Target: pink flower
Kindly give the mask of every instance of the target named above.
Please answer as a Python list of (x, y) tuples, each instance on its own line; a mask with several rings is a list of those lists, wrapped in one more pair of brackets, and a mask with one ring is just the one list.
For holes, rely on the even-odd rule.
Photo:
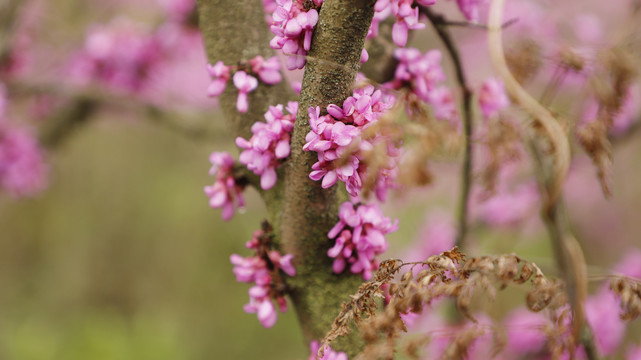
[(257, 79), (249, 75), (243, 71), (238, 71), (233, 75), (233, 80), (234, 84), (239, 91), (239, 93), (236, 105), (238, 111), (242, 113), (247, 112), (248, 108), (247, 94), (252, 91), (256, 88), (258, 84)]
[(621, 261), (615, 266), (614, 271), (616, 273), (635, 278), (641, 278), (641, 250), (635, 248), (627, 249), (625, 255)]
[[(374, 20), (368, 34), (368, 38), (376, 36), (378, 29), (378, 23), (386, 18), (391, 13), (396, 19), (392, 31), (392, 37), (395, 44), (400, 47), (404, 47), (407, 44), (408, 30), (416, 30), (425, 28), (425, 24), (419, 23), (419, 11), (418, 7), (411, 8), (415, 0), (380, 0), (376, 2)], [(416, 1), (423, 5), (433, 5), (436, 1), (430, 0)]]
[(457, 4), (461, 12), (462, 12), (466, 19), (472, 22), (478, 22), (480, 17), (480, 7), (486, 3), (486, 0), (457, 0)]
[(385, 235), (398, 229), (398, 220), (393, 222), (388, 218), (384, 216), (377, 204), (368, 205), (360, 204), (356, 210), (351, 202), (344, 202), (339, 209), (339, 221), (328, 233), (329, 239), (337, 237), (335, 245), (327, 251), (328, 256), (334, 258), (333, 271), (337, 273), (342, 273), (348, 264), (352, 273), (362, 273), (365, 280), (369, 280), (372, 275), (372, 271), (378, 269), (378, 262), (374, 257), (386, 251), (388, 246)]
[(455, 99), (450, 89), (445, 86), (440, 86), (429, 92), (428, 98), (428, 102), (431, 106), (435, 117), (448, 121), (454, 125), (458, 126), (459, 120), (457, 106)]
[(212, 165), (209, 173), (217, 178), (212, 186), (205, 186), (204, 190), (206, 195), (211, 199), (209, 203), (212, 208), (222, 208), (222, 216), (223, 220), (228, 220), (233, 217), (235, 205), (239, 207), (244, 207), (244, 199), (242, 195), (243, 186), (237, 184), (234, 178), (233, 173), (234, 160), (227, 152), (215, 152), (210, 155), (210, 161)]
[(363, 47), (361, 54), (360, 63), (362, 64), (368, 61), (369, 57), (369, 55), (366, 49), (364, 48)]
[(631, 346), (627, 349), (629, 350), (626, 353), (626, 360), (641, 360), (641, 346)]
[(319, 359), (317, 355), (320, 348), (320, 344), (315, 340), (310, 343), (310, 355), (308, 360), (348, 360), (347, 355), (343, 352), (337, 352), (332, 349), (329, 345), (324, 345), (324, 352), (322, 357)]
[(250, 64), (254, 73), (258, 74), (259, 78), (265, 83), (271, 85), (279, 83), (282, 79), (282, 75), (280, 73), (280, 64), (276, 56), (269, 58), (271, 59), (266, 60), (261, 56), (257, 56), (249, 61), (249, 65)]
[(538, 189), (534, 183), (528, 183), (519, 186), (512, 190), (507, 188), (507, 186), (500, 184), (496, 194), (488, 199), (478, 203), (477, 209), (478, 215), (483, 221), (490, 225), (496, 226), (503, 225), (513, 225), (518, 223), (535, 214), (538, 206), (539, 198)]
[(6, 111), (8, 101), (7, 98), (7, 92), (6, 88), (4, 84), (0, 82), (0, 125), (1, 127), (4, 121), (4, 115)]
[(500, 110), (508, 106), (509, 104), (509, 100), (506, 94), (502, 81), (496, 78), (488, 78), (483, 84), (479, 93), (479, 102), (483, 116), (489, 118), (495, 115)]
[(27, 132), (21, 129), (13, 129), (5, 128), (0, 120), (0, 186), (15, 197), (32, 196), (46, 188), (48, 168), (44, 161), (44, 153), (35, 138)]
[(519, 308), (511, 313), (505, 320), (505, 327), (507, 331), (507, 336), (506, 349), (508, 353), (517, 354), (534, 354), (539, 353), (544, 348), (546, 341), (545, 327), (550, 325), (548, 320), (540, 313), (535, 313), (523, 308)]
[(439, 254), (450, 249), (454, 246), (457, 231), (452, 216), (445, 212), (435, 212), (429, 214), (424, 222), (426, 224), (421, 228), (418, 236), (410, 248), (407, 250), (402, 258), (406, 261), (422, 261), (433, 255)]
[(156, 66), (161, 63), (166, 49), (163, 48), (161, 36), (140, 24), (127, 20), (120, 19), (107, 25), (101, 25), (93, 26), (87, 33), (83, 49), (74, 56), (71, 65), (72, 76), (78, 81), (84, 83), (92, 81), (98, 81), (111, 87), (128, 91), (138, 91), (146, 85)]
[(300, 95), (302, 88), (302, 82), (298, 81), (294, 81), (290, 84), (292, 89), (296, 94)]
[[(367, 171), (367, 166), (361, 163), (362, 154), (374, 148), (374, 144), (387, 141), (386, 135), (378, 134), (367, 140), (361, 139), (361, 131), (370, 124), (376, 122), (392, 105), (393, 99), (384, 96), (380, 90), (374, 91), (374, 86), (368, 86), (362, 89), (355, 90), (352, 96), (347, 98), (343, 103), (343, 107), (333, 104), (327, 106), (328, 115), (320, 116), (320, 107), (308, 109), (311, 130), (306, 137), (306, 143), (303, 148), (304, 151), (317, 151), (319, 160), (312, 167), (312, 171), (309, 176), (313, 180), (318, 181), (322, 179), (322, 187), (327, 188), (332, 186), (339, 180), (346, 184), (346, 189), (353, 198), (357, 197), (363, 185), (362, 180)], [(385, 199), (387, 189), (394, 186), (397, 166), (396, 160), (400, 153), (389, 141), (386, 148), (389, 159), (388, 165), (377, 170), (377, 181), (374, 187), (375, 193), (381, 202)], [(336, 165), (337, 159), (341, 159), (341, 167)]]
[(207, 63), (207, 70), (212, 78), (212, 82), (209, 87), (207, 91), (207, 95), (211, 97), (217, 96), (221, 95), (225, 88), (227, 82), (230, 78), (230, 67), (224, 65), (223, 61), (219, 61), (213, 66)]
[(380, 0), (376, 1), (374, 9), (375, 11), (372, 23), (368, 31), (367, 38), (368, 40), (374, 38), (378, 36), (379, 23), (388, 18), (391, 13), (391, 9), (390, 5), (389, 0)]
[(445, 76), (442, 68), (440, 64), (442, 56), (440, 50), (431, 50), (422, 55), (418, 49), (412, 48), (396, 49), (393, 55), (400, 61), (395, 73), (395, 78), (391, 85), (393, 89), (399, 89), (404, 86), (408, 86), (421, 100), (431, 103), (435, 101), (434, 96), (430, 97), (431, 92), (433, 92), (439, 83), (445, 80)]
[(256, 284), (250, 288), (248, 292), (250, 299), (249, 303), (244, 306), (244, 311), (248, 313), (255, 313), (260, 323), (266, 328), (271, 328), (277, 320), (278, 315), (272, 300), (275, 300), (279, 307), (281, 312), (287, 311), (287, 304), (281, 290), (272, 287), (273, 280), (272, 276), (278, 276), (280, 270), (290, 276), (294, 276), (296, 271), (292, 264), (293, 255), (289, 254), (283, 256), (279, 252), (274, 250), (268, 251), (268, 255), (264, 258), (259, 255), (263, 252), (259, 249), (265, 245), (260, 240), (265, 233), (261, 230), (255, 231), (251, 240), (246, 243), (247, 248), (255, 250), (255, 256), (245, 257), (235, 254), (230, 255), (230, 261), (234, 266), (233, 270), (238, 282), (252, 283)]
[(236, 145), (245, 150), (239, 155), (239, 161), (257, 175), (261, 176), (261, 187), (265, 190), (271, 189), (275, 184), (277, 180), (276, 168), (280, 165), (280, 161), (290, 155), (290, 134), (293, 130), (295, 117), (298, 107), (298, 102), (290, 102), (287, 107), (288, 115), (283, 114), (283, 105), (271, 106), (265, 116), (266, 122), (256, 122), (251, 128), (253, 135), (249, 140), (239, 137), (236, 140)]
[(619, 302), (615, 295), (606, 287), (603, 287), (598, 293), (589, 297), (585, 302), (585, 313), (586, 319), (592, 330), (597, 349), (602, 356), (611, 356), (617, 351), (621, 344), (625, 331), (626, 324), (619, 318)]
[[(318, 21), (318, 13), (316, 9), (310, 9), (306, 12), (302, 6), (302, 2), (289, 0), (276, 0), (278, 6), (272, 15), (273, 23), (270, 28), (275, 37), (270, 42), (270, 46), (274, 49), (281, 49), (285, 55), (292, 55), (287, 59), (286, 66), (290, 70), (302, 68), (305, 64), (305, 56), (310, 49), (312, 34), (315, 26)], [(315, 6), (320, 7), (322, 0), (314, 1)]]

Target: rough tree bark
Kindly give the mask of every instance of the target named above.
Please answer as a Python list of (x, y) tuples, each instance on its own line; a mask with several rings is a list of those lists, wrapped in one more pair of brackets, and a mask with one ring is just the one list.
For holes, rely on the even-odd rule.
[[(308, 108), (318, 106), (324, 109), (329, 103), (340, 104), (351, 94), (367, 32), (373, 17), (375, 0), (326, 0), (321, 9), (306, 66), (295, 127), (292, 136), (291, 154), (279, 171), (279, 182), (275, 188), (261, 193), (268, 209), (268, 218), (275, 230), (277, 241), (285, 252), (294, 254), (297, 276), (286, 280), (306, 340), (321, 339), (329, 329), (343, 302), (362, 282), (362, 276), (345, 273), (338, 275), (332, 273), (332, 260), (325, 254), (334, 242), (327, 238), (327, 233), (338, 220), (338, 205), (347, 198), (336, 191), (338, 186), (323, 190), (319, 183), (307, 178), (312, 165), (316, 160), (316, 154), (302, 151), (306, 135), (309, 131)], [(210, 64), (220, 60), (228, 65), (260, 55), (267, 58), (274, 55), (268, 44), (271, 36), (264, 19), (261, 0), (198, 0), (199, 19)], [(268, 106), (290, 101), (286, 86), (284, 82), (274, 86), (260, 84), (257, 90), (249, 94), (249, 111), (242, 115), (235, 110), (236, 92), (230, 85), (220, 98), (220, 103), (233, 135), (250, 138), (249, 127), (256, 121), (261, 121)], [(359, 341), (356, 334), (336, 343), (332, 346), (353, 356), (359, 349)]]

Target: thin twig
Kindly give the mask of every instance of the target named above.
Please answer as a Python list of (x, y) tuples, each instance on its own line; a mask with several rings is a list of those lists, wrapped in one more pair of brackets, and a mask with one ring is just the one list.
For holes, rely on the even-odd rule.
[[(41, 95), (61, 96), (70, 100), (69, 104), (54, 112), (44, 123), (40, 136), (42, 144), (49, 148), (57, 147), (81, 124), (85, 122), (98, 110), (104, 107), (139, 114), (154, 124), (164, 127), (178, 134), (193, 140), (200, 141), (212, 142), (224, 136), (224, 132), (213, 129), (211, 125), (202, 123), (190, 125), (183, 121), (176, 121), (180, 114), (169, 111), (147, 101), (129, 96), (117, 94), (91, 87), (86, 87), (79, 89), (73, 87), (57, 86), (45, 83), (30, 83), (22, 81), (12, 81), (7, 83), (8, 88), (11, 93), (22, 96)], [(204, 110), (202, 118), (205, 118)]]
[[(443, 25), (448, 26), (475, 28), (484, 30), (488, 30), (489, 26), (485, 24), (475, 23), (467, 21), (457, 21), (445, 20), (442, 15), (435, 15), (443, 19), (439, 22)], [(502, 29), (505, 29), (514, 24), (520, 19), (514, 18), (503, 23), (501, 26)]]
[(458, 50), (446, 26), (448, 22), (442, 15), (433, 13), (429, 7), (420, 7), (420, 11), (427, 16), (445, 47), (455, 67), (456, 79), (462, 92), (462, 107), (464, 134), (465, 141), (460, 190), (460, 195), (458, 207), (458, 230), (456, 238), (456, 245), (463, 249), (468, 228), (468, 219), (470, 191), (472, 182), (472, 151), (471, 140), (473, 131), (472, 124), (472, 117), (473, 117), (471, 104), (472, 98), (472, 92), (467, 82)]

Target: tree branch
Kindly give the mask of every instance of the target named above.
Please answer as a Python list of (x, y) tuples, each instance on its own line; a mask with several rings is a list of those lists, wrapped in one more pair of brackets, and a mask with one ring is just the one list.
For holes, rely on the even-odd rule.
[(589, 327), (586, 322), (583, 305), (587, 295), (587, 269), (582, 249), (570, 232), (563, 213), (562, 200), (562, 187), (570, 162), (570, 153), (568, 140), (565, 132), (550, 112), (525, 91), (515, 79), (506, 64), (502, 46), (501, 25), (504, 0), (492, 0), (489, 21), (490, 30), (489, 37), (490, 53), (494, 65), (504, 82), (508, 93), (534, 120), (546, 133), (548, 141), (555, 152), (553, 157), (544, 157), (543, 144), (534, 137), (529, 143), (534, 159), (542, 201), (541, 215), (547, 227), (559, 271), (565, 282), (573, 313), (573, 330), (574, 340), (581, 341), (590, 360), (598, 358)]
[[(39, 133), (40, 142), (46, 147), (53, 148), (60, 146), (78, 127), (85, 123), (99, 110), (105, 108), (109, 109), (122, 110), (133, 113), (139, 114), (153, 123), (166, 128), (178, 134), (193, 140), (210, 142), (223, 137), (222, 132), (218, 129), (201, 123), (191, 125), (181, 121), (175, 121), (181, 114), (171, 112), (161, 108), (156, 105), (131, 96), (106, 92), (98, 88), (86, 87), (79, 90), (74, 88), (44, 83), (35, 83), (13, 80), (6, 83), (10, 95), (22, 96), (46, 95), (63, 98), (68, 102), (61, 108), (56, 110), (44, 120)], [(198, 116), (205, 118), (204, 114)]]
[[(348, 295), (354, 292), (362, 282), (361, 276), (347, 273), (336, 275), (332, 273), (332, 259), (327, 256), (327, 251), (333, 244), (333, 240), (328, 239), (327, 233), (338, 220), (338, 208), (340, 197), (337, 193), (338, 185), (322, 190), (320, 183), (310, 180), (308, 176), (317, 157), (315, 153), (302, 151), (306, 134), (310, 131), (308, 113), (308, 108), (319, 106), (324, 110), (329, 103), (340, 104), (350, 95), (359, 65), (360, 56), (368, 29), (373, 17), (374, 0), (326, 0), (322, 6), (309, 53), (302, 86), (299, 109), (292, 137), (291, 154), (285, 165), (286, 169), (283, 198), (281, 235), (284, 249), (296, 259), (297, 275), (288, 282), (292, 290), (292, 296), (305, 336), (309, 340), (322, 338), (331, 326), (335, 317), (340, 311), (342, 302), (348, 300)], [(345, 351), (351, 356), (359, 352), (358, 335), (349, 337), (342, 343), (336, 343), (336, 349)]]
[(98, 102), (94, 99), (87, 97), (78, 97), (73, 100), (55, 113), (46, 121), (39, 133), (39, 141), (45, 147), (50, 149), (59, 147), (68, 136), (88, 121), (98, 108)]
[[(287, 282), (306, 340), (320, 339), (330, 327), (335, 316), (340, 311), (342, 301), (362, 283), (360, 275), (348, 274), (336, 275), (332, 273), (331, 259), (325, 253), (333, 244), (326, 234), (338, 220), (338, 206), (340, 199), (335, 188), (322, 189), (320, 183), (309, 180), (308, 176), (317, 154), (301, 151), (309, 129), (307, 108), (320, 105), (323, 109), (330, 103), (340, 104), (351, 94), (365, 38), (373, 16), (374, 0), (326, 0), (323, 4), (308, 56), (297, 116), (291, 142), (291, 154), (279, 171), (279, 181), (274, 189), (262, 194), (278, 241), (285, 252), (293, 254), (298, 274)], [(246, 25), (263, 23), (262, 3), (258, 0), (199, 0), (198, 5), (200, 23), (210, 63), (222, 60), (227, 66), (260, 55), (270, 57), (273, 53), (268, 44), (271, 37), (266, 27)], [(235, 110), (236, 92), (230, 85), (220, 98), (220, 103), (235, 136), (250, 137), (250, 125), (262, 118), (269, 105), (285, 102), (289, 95), (285, 83), (274, 86), (261, 85), (249, 95), (249, 111), (242, 115)], [(353, 337), (342, 345), (336, 347), (354, 355), (360, 350)]]
[(431, 9), (427, 7), (421, 6), (420, 11), (427, 16), (445, 47), (451, 59), (455, 69), (456, 79), (462, 93), (462, 107), (464, 134), (465, 141), (464, 148), (464, 157), (462, 165), (460, 188), (460, 195), (457, 213), (458, 229), (456, 239), (456, 245), (463, 250), (468, 229), (468, 219), (470, 191), (472, 183), (472, 165), (473, 167), (471, 138), (473, 133), (473, 128), (472, 119), (473, 117), (471, 104), (472, 100), (472, 92), (467, 82), (457, 47), (451, 37), (447, 25), (450, 23), (442, 15), (433, 13)]

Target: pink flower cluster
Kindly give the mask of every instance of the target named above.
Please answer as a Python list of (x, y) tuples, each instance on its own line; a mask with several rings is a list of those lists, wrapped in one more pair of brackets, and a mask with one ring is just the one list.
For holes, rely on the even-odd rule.
[(475, 212), (480, 219), (489, 225), (494, 226), (516, 225), (536, 214), (537, 205), (540, 200), (538, 190), (535, 183), (520, 184), (512, 190), (504, 184), (500, 183), (496, 193), (488, 199), (479, 199), (476, 205)]
[(38, 143), (37, 139), (25, 130), (13, 127), (8, 124), (5, 114), (8, 105), (8, 101), (5, 95), (6, 91), (4, 85), (0, 82), (0, 188), (9, 192), (12, 196), (17, 197), (28, 196), (33, 195), (42, 190), (47, 186), (47, 180), (48, 166), (45, 164), (43, 151)]
[(43, 151), (34, 137), (25, 130), (14, 128), (9, 128), (0, 123), (0, 187), (6, 190), (14, 197), (31, 196), (44, 189), (47, 185), (47, 180), (48, 166), (45, 164)]
[[(276, 0), (277, 7), (272, 16), (273, 22), (270, 28), (275, 37), (270, 42), (270, 46), (274, 49), (282, 49), (283, 53), (289, 56), (286, 63), (286, 67), (290, 70), (303, 68), (306, 62), (305, 56), (310, 49), (312, 36), (314, 28), (318, 21), (318, 13), (317, 9), (313, 8), (306, 11), (301, 0)], [(319, 8), (322, 4), (323, 0), (313, 0), (314, 7)]]
[(225, 152), (215, 152), (210, 155), (210, 161), (212, 165), (209, 173), (216, 176), (216, 180), (212, 186), (205, 186), (204, 191), (210, 200), (209, 203), (212, 208), (222, 208), (222, 219), (227, 220), (232, 218), (234, 214), (235, 203), (239, 208), (244, 206), (244, 200), (242, 193), (244, 186), (237, 183), (233, 175), (233, 171), (234, 161), (231, 155)]
[(395, 49), (394, 55), (399, 61), (395, 74), (395, 78), (387, 85), (394, 89), (399, 89), (403, 87), (407, 87), (421, 100), (431, 105), (435, 116), (440, 119), (456, 122), (458, 119), (458, 113), (454, 97), (450, 89), (444, 86), (438, 84), (445, 80), (445, 74), (440, 64), (442, 56), (440, 50), (430, 50), (423, 54), (416, 48)]
[[(234, 86), (238, 89), (239, 93), (236, 105), (238, 111), (243, 113), (248, 111), (248, 93), (256, 89), (258, 85), (258, 81), (254, 76), (250, 75), (245, 71), (243, 66), (226, 66), (222, 61), (218, 61), (214, 66), (207, 64), (207, 70), (212, 78), (212, 82), (207, 91), (208, 96), (215, 97), (222, 94), (231, 76), (232, 70), (235, 70), (233, 77)], [(252, 73), (259, 77), (262, 82), (271, 85), (278, 83), (283, 79), (280, 73), (280, 64), (276, 56), (266, 60), (261, 56), (257, 56), (246, 62)]]
[(294, 255), (288, 254), (283, 256), (277, 251), (264, 249), (264, 243), (260, 240), (265, 236), (263, 230), (257, 230), (254, 234), (252, 239), (246, 243), (246, 247), (256, 251), (255, 256), (243, 257), (237, 254), (232, 254), (229, 259), (234, 266), (233, 271), (236, 276), (237, 281), (256, 284), (249, 289), (250, 302), (243, 307), (246, 313), (256, 313), (259, 321), (266, 328), (271, 328), (276, 322), (278, 315), (271, 299), (274, 299), (283, 313), (287, 310), (287, 304), (283, 294), (273, 288), (273, 284), (276, 278), (280, 278), (280, 270), (290, 276), (295, 276), (296, 271), (291, 262)]
[(506, 94), (502, 81), (497, 78), (489, 78), (483, 82), (482, 86), (479, 92), (479, 99), (478, 99), (482, 114), (484, 118), (489, 118), (494, 116), (500, 110), (510, 105), (510, 102)]
[(339, 209), (339, 222), (327, 233), (330, 239), (337, 238), (334, 246), (328, 250), (328, 256), (335, 259), (333, 265), (333, 271), (338, 274), (343, 272), (349, 263), (351, 273), (362, 273), (365, 280), (369, 280), (372, 276), (372, 271), (376, 270), (379, 264), (375, 257), (387, 250), (388, 246), (385, 235), (397, 230), (398, 226), (398, 220), (392, 221), (383, 215), (380, 207), (376, 204), (367, 205), (361, 204), (356, 207), (350, 202), (344, 202)]
[(426, 218), (417, 238), (411, 246), (403, 254), (402, 259), (407, 262), (412, 261), (421, 261), (433, 255), (437, 255), (452, 248), (455, 244), (456, 233), (457, 229), (450, 214), (444, 211), (438, 211), (429, 214)]
[(464, 15), (466, 19), (472, 22), (478, 22), (480, 18), (480, 8), (487, 3), (487, 0), (456, 0), (460, 11)]
[(222, 94), (226, 86), (226, 84), (231, 77), (230, 73), (231, 67), (229, 66), (225, 66), (222, 61), (218, 61), (215, 65), (207, 64), (206, 68), (208, 72), (212, 78), (212, 82), (207, 90), (207, 95), (211, 97), (218, 96)]
[(261, 177), (261, 188), (265, 190), (271, 189), (275, 184), (277, 179), (276, 168), (280, 165), (280, 161), (290, 155), (290, 134), (294, 127), (295, 118), (298, 108), (298, 102), (289, 102), (286, 110), (290, 113), (286, 115), (283, 112), (283, 105), (271, 106), (265, 115), (266, 122), (255, 122), (251, 129), (253, 136), (248, 140), (240, 137), (236, 138), (236, 145), (245, 150), (239, 155), (239, 161), (246, 166), (250, 170)]
[(129, 91), (138, 91), (145, 86), (150, 75), (154, 71), (154, 67), (160, 63), (164, 55), (163, 43), (160, 36), (141, 25), (125, 20), (117, 20), (107, 25), (96, 26), (89, 30), (82, 50), (76, 55), (71, 64), (71, 74), (78, 81), (84, 83), (92, 81), (97, 81), (114, 88)]
[(332, 349), (329, 345), (325, 345), (324, 348), (323, 356), (319, 358), (317, 355), (320, 348), (320, 344), (315, 340), (310, 343), (310, 355), (308, 360), (348, 360), (346, 353), (342, 352), (337, 352)]
[[(356, 89), (353, 94), (344, 101), (342, 108), (334, 104), (327, 105), (328, 115), (320, 115), (320, 107), (308, 109), (310, 120), (311, 131), (306, 135), (306, 143), (303, 148), (304, 151), (316, 151), (318, 155), (318, 160), (313, 166), (309, 177), (313, 180), (317, 181), (322, 179), (322, 188), (328, 188), (334, 185), (338, 179), (346, 183), (346, 188), (352, 197), (357, 197), (363, 185), (363, 179), (367, 170), (366, 166), (362, 163), (362, 153), (371, 150), (378, 141), (384, 141), (385, 137), (380, 134), (372, 139), (366, 140), (361, 137), (362, 131), (377, 120), (385, 112), (392, 107), (392, 98), (385, 98), (380, 90), (374, 91), (374, 86), (368, 86), (362, 89)], [(387, 144), (387, 152), (390, 160), (387, 167), (378, 173), (378, 181), (375, 187), (377, 197), (383, 201), (386, 196), (386, 190), (392, 183), (396, 173), (396, 158), (400, 155), (400, 151), (391, 144)]]
[[(375, 12), (379, 14), (393, 14), (395, 18), (395, 22), (392, 31), (392, 37), (395, 44), (400, 47), (406, 46), (408, 35), (408, 30), (416, 30), (425, 28), (425, 24), (419, 22), (419, 11), (418, 7), (412, 7), (415, 2), (424, 6), (429, 6), (435, 4), (436, 0), (378, 0), (375, 5)], [(377, 27), (378, 22), (380, 22), (383, 15), (375, 16), (377, 23), (372, 26)], [(375, 29), (373, 33), (378, 32)]]
[(440, 64), (442, 56), (440, 50), (430, 50), (423, 54), (417, 48), (405, 48), (401, 49), (395, 49), (394, 54), (395, 58), (400, 60), (395, 72), (395, 79), (393, 80), (392, 87), (397, 89), (405, 85), (410, 87), (422, 101), (429, 102), (429, 93), (441, 82), (445, 80), (445, 75)]

